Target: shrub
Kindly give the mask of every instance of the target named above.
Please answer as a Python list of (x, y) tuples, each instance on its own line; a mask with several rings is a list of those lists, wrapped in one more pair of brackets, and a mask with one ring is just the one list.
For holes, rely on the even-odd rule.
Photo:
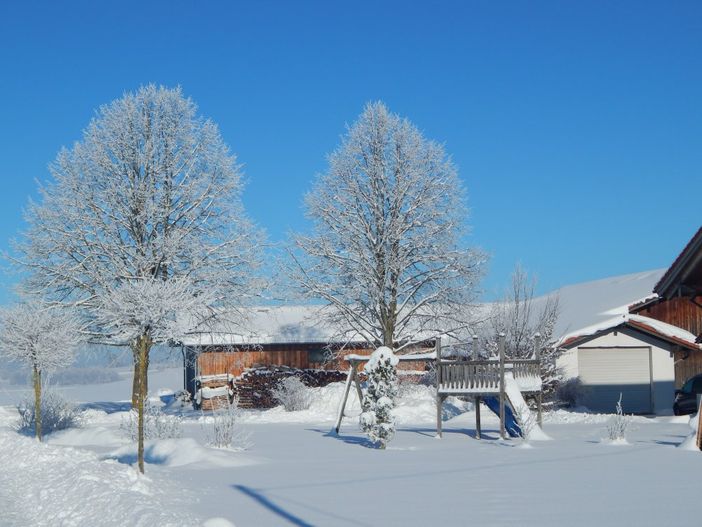
[(394, 400), (398, 393), (398, 384), (396, 368), (399, 360), (388, 347), (379, 347), (371, 356), (364, 369), (368, 377), (367, 388), (361, 404), (363, 412), (360, 417), (360, 425), (363, 432), (367, 434), (370, 440), (383, 450), (389, 441), (395, 436), (395, 422), (392, 412), (395, 405)]
[(238, 401), (235, 397), (233, 403), (222, 408), (217, 408), (212, 411), (211, 415), (202, 417), (202, 425), (206, 440), (207, 445), (218, 448), (227, 448), (237, 450), (246, 450), (252, 446), (249, 433), (241, 429), (239, 424), (240, 412), (238, 405)]
[[(146, 400), (144, 404), (144, 440), (165, 439), (176, 439), (182, 437), (182, 417), (178, 415), (171, 415), (163, 413), (161, 408)], [(123, 417), (120, 427), (123, 434), (134, 442), (138, 439), (138, 414), (136, 409), (131, 409), (125, 418)]]
[(308, 409), (311, 403), (311, 399), (309, 391), (306, 385), (296, 376), (290, 376), (281, 380), (271, 392), (274, 399), (278, 402), (283, 405), (286, 411), (296, 411)]
[(577, 407), (583, 399), (587, 391), (586, 387), (582, 382), (578, 376), (567, 380), (559, 384), (556, 390), (556, 397), (559, 402), (567, 407)]
[[(42, 394), (41, 405), (41, 425), (42, 433), (45, 434), (78, 426), (80, 419), (80, 412), (74, 404), (64, 399), (60, 394), (50, 391), (46, 391)], [(35, 404), (33, 398), (28, 398), (21, 402), (17, 407), (20, 419), (16, 429), (21, 433), (31, 435), (35, 435)]]
[(616, 405), (616, 412), (608, 423), (607, 428), (608, 436), (609, 440), (616, 442), (622, 442), (626, 441), (626, 434), (630, 427), (632, 420), (631, 416), (625, 415), (623, 412), (621, 403), (622, 397), (620, 392), (620, 397)]

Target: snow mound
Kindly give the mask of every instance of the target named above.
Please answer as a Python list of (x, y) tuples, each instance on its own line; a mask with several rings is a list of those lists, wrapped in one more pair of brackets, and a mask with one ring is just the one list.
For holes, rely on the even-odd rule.
[[(326, 423), (335, 421), (346, 384), (339, 381), (320, 388), (309, 388), (312, 402), (307, 410), (287, 412), (280, 406), (267, 410), (250, 410), (242, 411), (241, 423)], [(396, 399), (393, 414), (398, 425), (435, 423), (436, 417), (436, 391), (435, 387), (416, 384), (401, 385), (399, 395)], [(455, 397), (448, 397), (444, 403), (442, 411), (442, 420), (449, 420), (472, 409), (472, 403), (462, 401)], [(352, 387), (349, 393), (345, 412), (346, 420), (356, 420), (361, 412), (356, 390)]]
[[(575, 424), (579, 423), (586, 424), (605, 424), (611, 420), (613, 414), (590, 413), (586, 408), (578, 408), (580, 409), (568, 410), (561, 409), (543, 413), (543, 422), (551, 424)], [(651, 419), (641, 416), (629, 416), (634, 423), (650, 423)]]
[(147, 476), (139, 476), (135, 469), (110, 461), (103, 461), (93, 452), (45, 444), (9, 431), (0, 431), (0, 493), (0, 501), (3, 505), (2, 525), (63, 526), (95, 525), (143, 527), (197, 525), (197, 520), (187, 511), (188, 493), (165, 479), (155, 483)]
[(699, 419), (699, 414), (695, 414), (689, 418), (689, 425), (691, 429), (691, 432), (688, 436), (677, 448), (690, 451), (700, 452), (697, 446), (697, 434)]
[[(194, 468), (229, 467), (249, 465), (256, 463), (253, 459), (239, 455), (232, 452), (204, 447), (192, 438), (180, 438), (149, 441), (145, 443), (144, 458), (146, 463), (171, 467), (179, 467), (192, 465)], [(121, 463), (134, 464), (137, 460), (137, 447), (134, 443), (113, 451), (108, 457)]]
[(228, 520), (224, 518), (218, 517), (214, 517), (216, 518), (211, 518), (205, 521), (202, 525), (202, 527), (237, 527)]

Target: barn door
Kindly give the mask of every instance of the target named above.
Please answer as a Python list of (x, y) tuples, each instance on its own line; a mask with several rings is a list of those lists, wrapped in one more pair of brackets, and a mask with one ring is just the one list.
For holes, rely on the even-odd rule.
[(593, 411), (613, 413), (620, 393), (622, 394), (622, 406), (625, 413), (634, 413), (645, 414), (653, 412), (652, 393), (651, 351), (649, 347), (631, 348), (599, 348), (578, 348), (579, 376), (587, 388), (583, 403)]

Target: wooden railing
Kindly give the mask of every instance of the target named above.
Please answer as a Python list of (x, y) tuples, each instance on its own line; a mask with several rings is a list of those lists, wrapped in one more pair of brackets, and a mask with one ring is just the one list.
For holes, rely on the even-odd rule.
[(437, 378), (439, 386), (443, 390), (475, 390), (498, 391), (500, 383), (500, 363), (496, 361), (442, 361), (437, 362)]
[[(443, 391), (461, 391), (468, 390), (473, 391), (496, 392), (500, 391), (500, 361), (496, 360), (441, 360), (436, 362), (438, 387)], [(533, 359), (504, 360), (504, 371), (511, 371), (515, 380), (540, 378), (540, 361)]]

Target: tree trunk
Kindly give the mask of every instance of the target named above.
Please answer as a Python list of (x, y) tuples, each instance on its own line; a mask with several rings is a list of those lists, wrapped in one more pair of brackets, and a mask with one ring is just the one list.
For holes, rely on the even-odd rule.
[(138, 419), (138, 469), (143, 475), (144, 471), (144, 416), (145, 402), (147, 395), (147, 385), (148, 357), (152, 341), (149, 334), (141, 335), (137, 340), (136, 347), (138, 351), (138, 379), (137, 383), (138, 389), (137, 405)]
[(35, 364), (33, 367), (33, 380), (35, 400), (35, 436), (38, 441), (42, 441), (42, 424), (41, 401), (41, 373)]
[(139, 357), (140, 353), (139, 348), (139, 344), (138, 341), (132, 350), (133, 352), (133, 360), (134, 368), (133, 375), (132, 398), (132, 409), (136, 409), (138, 404), (138, 400), (140, 391), (139, 384), (140, 373), (139, 362)]
[[(134, 371), (133, 375), (132, 398), (132, 408), (134, 409), (137, 407), (139, 394), (141, 390), (139, 385), (142, 381), (140, 373), (141, 369), (140, 362), (140, 358), (139, 339), (132, 350), (133, 354)], [(145, 392), (148, 393), (148, 377), (146, 377), (142, 380), (145, 384)], [(148, 353), (147, 351), (146, 366), (148, 372), (148, 362), (149, 364)]]

